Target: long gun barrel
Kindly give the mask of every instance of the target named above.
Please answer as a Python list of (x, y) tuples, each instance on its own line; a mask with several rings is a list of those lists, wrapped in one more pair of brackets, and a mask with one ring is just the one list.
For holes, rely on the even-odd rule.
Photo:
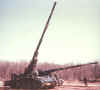
[(79, 65), (72, 66), (60, 68), (52, 69), (44, 71), (39, 71), (39, 76), (44, 76), (50, 74), (50, 73), (62, 70), (65, 70), (75, 68), (88, 65), (95, 64), (97, 64), (97, 62), (93, 62), (95, 63), (91, 63)]
[(25, 69), (24, 74), (31, 74), (33, 70), (34, 71), (36, 69), (37, 61), (38, 52), (41, 44), (43, 40), (44, 35), (47, 29), (52, 15), (56, 5), (56, 0), (53, 5), (53, 7), (47, 21), (42, 34), (37, 46), (31, 61), (27, 68)]

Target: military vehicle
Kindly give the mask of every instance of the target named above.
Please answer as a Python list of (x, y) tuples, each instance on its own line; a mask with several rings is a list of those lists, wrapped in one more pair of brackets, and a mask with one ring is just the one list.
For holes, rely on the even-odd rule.
[(38, 43), (35, 51), (33, 55), (32, 59), (30, 63), (25, 70), (24, 73), (20, 74), (21, 75), (12, 74), (11, 76), (11, 80), (5, 81), (5, 86), (8, 86), (12, 88), (19, 88), (32, 89), (30, 88), (34, 89), (43, 88), (47, 88), (46, 84), (47, 86), (48, 84), (48, 88), (54, 87), (56, 84), (55, 80), (51, 78), (45, 77), (47, 76), (43, 77), (39, 77), (38, 72), (36, 66), (37, 66), (37, 62), (38, 52), (41, 44), (43, 40), (43, 38), (47, 29), (51, 18), (54, 11), (56, 5), (56, 1), (55, 0), (49, 16), (45, 26), (42, 34)]
[[(57, 75), (57, 74), (52, 75), (52, 73), (57, 71), (62, 70), (73, 68), (82, 66), (84, 65), (79, 65), (66, 67), (54, 69), (47, 70), (45, 71), (37, 70), (37, 62), (38, 52), (41, 44), (43, 40), (44, 35), (48, 27), (49, 23), (50, 20), (56, 5), (56, 0), (53, 5), (53, 9), (52, 7), (51, 12), (49, 16), (45, 26), (42, 34), (37, 46), (31, 61), (27, 67), (27, 69), (26, 67), (24, 73), (18, 74), (20, 75), (14, 74), (11, 75), (11, 80), (5, 81), (5, 86), (7, 86), (11, 88), (20, 89), (34, 89), (34, 90), (38, 89), (53, 88), (58, 85), (62, 85), (63, 84), (63, 80), (58, 78)], [(95, 63), (91, 63), (89, 64), (93, 64)], [(83, 64), (86, 65), (88, 64)]]

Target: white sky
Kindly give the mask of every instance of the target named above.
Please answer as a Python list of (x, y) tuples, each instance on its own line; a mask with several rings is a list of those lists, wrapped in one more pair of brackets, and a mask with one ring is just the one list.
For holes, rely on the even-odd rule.
[[(91, 62), (95, 60), (100, 59), (100, 8), (100, 0), (59, 0), (55, 9), (53, 16), (51, 20), (47, 31), (42, 44), (39, 51), (39, 62), (48, 62), (61, 64), (70, 63), (80, 63)], [(37, 44), (44, 27), (45, 24), (48, 17), (53, 4), (53, 0), (0, 0), (0, 60), (18, 61), (25, 60), (29, 61), (32, 57)]]

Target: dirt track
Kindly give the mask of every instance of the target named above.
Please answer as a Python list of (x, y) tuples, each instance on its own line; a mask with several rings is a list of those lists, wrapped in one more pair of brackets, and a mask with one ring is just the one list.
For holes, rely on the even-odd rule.
[(94, 86), (90, 87), (86, 87), (82, 86), (84, 87), (80, 86), (64, 86), (60, 87), (56, 87), (55, 89), (50, 89), (53, 90), (100, 90), (100, 87), (92, 87)]
[(88, 86), (85, 86), (84, 83), (74, 82), (65, 82), (63, 86), (57, 87), (54, 89), (50, 89), (53, 90), (100, 90), (100, 83), (88, 83)]
[[(68, 82), (68, 81), (64, 82), (64, 85), (63, 86), (57, 86), (56, 88), (53, 89), (49, 89), (49, 90), (100, 90), (100, 82), (99, 83), (88, 83), (88, 86), (84, 86), (84, 83), (79, 83), (79, 82), (76, 82), (74, 81), (74, 82)], [(17, 90), (17, 89), (9, 89), (9, 88), (2, 87), (1, 85), (0, 90)], [(24, 90), (24, 89), (20, 89), (20, 90)], [(45, 89), (45, 90), (48, 90), (48, 89)], [(27, 90), (26, 88), (25, 90)], [(19, 90), (19, 89), (18, 89)], [(29, 90), (29, 89), (28, 89)], [(33, 89), (32, 90), (33, 90)], [(43, 90), (43, 89), (42, 89)]]

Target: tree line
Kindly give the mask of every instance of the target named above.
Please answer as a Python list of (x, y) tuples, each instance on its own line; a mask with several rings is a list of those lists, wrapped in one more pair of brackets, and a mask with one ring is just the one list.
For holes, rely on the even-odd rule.
[[(96, 64), (92, 65), (92, 64), (90, 65), (82, 66), (80, 67), (72, 68), (65, 70), (58, 71), (56, 72), (59, 76), (59, 77), (64, 79), (65, 80), (81, 80), (85, 77), (90, 80), (94, 80), (100, 78), (100, 64)], [(12, 73), (16, 73), (18, 74), (23, 73), (28, 64), (28, 62), (12, 62), (4, 61), (0, 61), (0, 80), (9, 80), (10, 78)], [(37, 69), (44, 70), (46, 70), (58, 68), (72, 66), (67, 64), (63, 65), (60, 65), (52, 63), (40, 63), (37, 65)]]

